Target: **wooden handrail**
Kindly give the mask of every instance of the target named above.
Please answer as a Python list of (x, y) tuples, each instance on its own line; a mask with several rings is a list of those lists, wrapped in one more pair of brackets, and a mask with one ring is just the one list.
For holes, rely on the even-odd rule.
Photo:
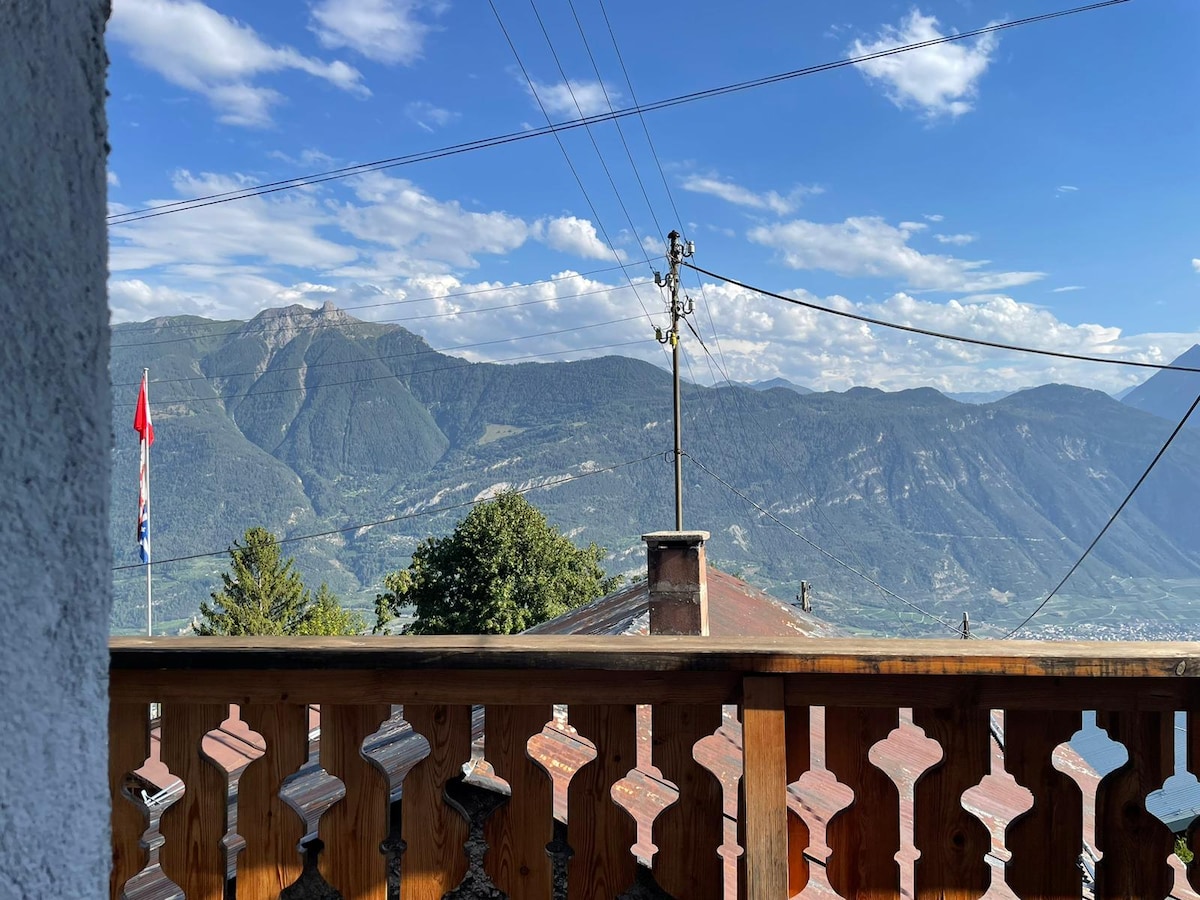
[[(825, 877), (846, 897), (899, 897), (900, 814), (911, 816), (916, 897), (977, 897), (993, 876), (986, 861), (991, 838), (962, 799), (1002, 760), (1034, 800), (1009, 831), (1009, 885), (1019, 897), (1062, 896), (1081, 885), (1076, 860), (1082, 847), (1083, 813), (1063, 813), (1081, 796), (1073, 781), (1049, 763), (1056, 748), (1079, 728), (1081, 710), (1099, 710), (1098, 722), (1130, 751), (1127, 764), (1099, 781), (1095, 842), (1105, 848), (1097, 896), (1164, 896), (1170, 885), (1171, 834), (1142, 804), (1170, 772), (1174, 712), (1187, 711), (1194, 747), (1200, 739), (1200, 644), (643, 637), (523, 636), (452, 638), (115, 638), (110, 643), (110, 720), (114, 795), (151, 738), (148, 703), (163, 703), (162, 757), (187, 784), (183, 799), (163, 816), (163, 872), (200, 900), (218, 900), (226, 874), (216, 854), (228, 811), (241, 810), (237, 830), (246, 841), (237, 896), (273, 900), (295, 879), (324, 877), (348, 900), (385, 900), (386, 864), (379, 848), (389, 830), (389, 779), (359, 749), (396, 703), (431, 750), (404, 778), (401, 878), (401, 900), (434, 900), (470, 878), (488, 878), (515, 900), (612, 900), (638, 879), (656, 880), (679, 900), (714, 900), (740, 893), (750, 900), (786, 900), (810, 878), (810, 832), (789, 792), (821, 752), (829, 777), (863, 794), (819, 832), (831, 850)], [(293, 847), (304, 821), (278, 799), (280, 783), (305, 755), (309, 703), (322, 706), (321, 764), (345, 783), (346, 795), (319, 821), (324, 853), (310, 849), (307, 875)], [(248, 764), (237, 801), (201, 749), (201, 738), (232, 705), (265, 737), (266, 755)], [(454, 787), (471, 752), (473, 706), (483, 706), (483, 754), (512, 788), (509, 799), (484, 802), (475, 827), (491, 849), (465, 852), (473, 788)], [(874, 751), (899, 733), (942, 747), (904, 795), (881, 770)], [(154, 861), (134, 849), (146, 823), (114, 796), (114, 899), (131, 874), (153, 872)], [(631, 819), (620, 798), (674, 778), (678, 793), (650, 803), (650, 820)], [(741, 859), (716, 857), (726, 819), (738, 806)], [(703, 748), (712, 741), (736, 747), (737, 766), (718, 774)], [(638, 867), (629, 847), (648, 843), (651, 827), (658, 849), (650, 868)], [(551, 704), (567, 704), (577, 737), (551, 722)], [(993, 738), (995, 710), (1012, 724), (1005, 753)], [(737, 705), (739, 720), (710, 738), (729, 705)], [(662, 772), (632, 788), (628, 778), (652, 765)], [(563, 843), (576, 855), (547, 858), (544, 847)]]

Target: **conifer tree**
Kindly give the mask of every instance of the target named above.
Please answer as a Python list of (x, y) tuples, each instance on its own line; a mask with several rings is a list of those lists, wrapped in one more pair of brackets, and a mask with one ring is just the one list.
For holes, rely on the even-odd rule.
[(292, 558), (283, 559), (277, 538), (263, 527), (251, 527), (245, 532), (243, 544), (236, 542), (230, 550), (230, 572), (222, 573), (223, 589), (211, 593), (212, 605), (202, 602), (196, 633), (202, 635), (322, 635), (359, 634), (365, 629), (365, 623), (358, 614), (344, 610), (323, 582), (315, 600), (304, 586), (300, 575), (294, 571)]

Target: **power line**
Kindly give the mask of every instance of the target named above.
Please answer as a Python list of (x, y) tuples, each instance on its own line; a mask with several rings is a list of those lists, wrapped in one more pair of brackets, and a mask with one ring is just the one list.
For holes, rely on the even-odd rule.
[[(653, 267), (642, 243), (640, 237), (596, 139), (591, 127), (587, 126), (583, 129), (587, 134), (633, 236), (643, 254), (647, 267), (653, 271)], [(535, 0), (530, 0), (530, 6), (546, 41), (559, 73), (577, 111), (582, 119), (584, 113), (538, 9)], [(600, 79), (602, 90), (604, 82)], [(610, 112), (612, 103), (608, 103)]]
[[(658, 235), (664, 233), (649, 197), (644, 183), (619, 120), (614, 118), (613, 122), (650, 215)], [(606, 85), (577, 10), (574, 0), (568, 0), (568, 4), (594, 72), (605, 99), (605, 103), (610, 113), (615, 111)], [(635, 105), (637, 98), (633, 98)]]
[[(195, 403), (214, 402), (243, 399), (255, 399), (259, 397), (278, 394), (315, 391), (327, 387), (356, 385), (378, 381), (407, 379), (412, 377), (480, 365), (466, 360), (461, 360), (456, 364), (398, 374), (392, 373), (342, 381), (326, 382), (292, 388), (256, 390), (252, 393), (157, 400), (158, 405), (190, 405)], [(630, 346), (644, 342), (635, 340), (587, 347), (544, 352), (496, 360), (486, 364), (497, 364), (522, 361), (579, 352), (586, 352)], [(113, 409), (132, 408), (136, 403), (113, 404)]]
[[(361, 310), (462, 297), (527, 288), (566, 281), (633, 267), (640, 264), (627, 263), (527, 282), (520, 282), (492, 287), (450, 292), (444, 294), (412, 297), (376, 303), (337, 307), (342, 312), (353, 312)], [(159, 319), (136, 323), (121, 323), (122, 333), (141, 331), (157, 331), (180, 328), (200, 328), (228, 324), (209, 320), (202, 322), (163, 322), (156, 324)], [(378, 324), (378, 321), (364, 321), (353, 324), (369, 325)], [(237, 320), (236, 325), (245, 324)], [(226, 331), (215, 334), (231, 333)]]
[(797, 306), (872, 325), (934, 338), (1002, 350), (1070, 360), (1169, 371), (1200, 373), (1200, 367), (1145, 362), (1109, 357), (1103, 357), (1040, 349), (940, 332), (909, 325), (904, 325), (804, 301), (758, 287), (712, 272), (689, 263), (683, 263), (689, 268), (732, 285)]
[(893, 598), (926, 617), (940, 624), (958, 635), (963, 634), (960, 627), (922, 608), (885, 587), (864, 573), (823, 548), (787, 524), (698, 461), (692, 454), (686, 454), (698, 468), (751, 506), (812, 548), (839, 566), (868, 582), (886, 595)]
[[(501, 17), (494, 0), (487, 0), (495, 18), (537, 104), (553, 133), (557, 144), (592, 214), (593, 219), (603, 235), (605, 241), (617, 262), (622, 263), (621, 256), (610, 237), (586, 188), (572, 161), (560, 134), (556, 130), (532, 79)], [(652, 326), (653, 320), (627, 271), (623, 272), (648, 321)]]
[[(493, 345), (553, 336), (633, 321), (643, 318), (640, 314), (621, 318), (538, 333), (451, 346), (444, 348), (426, 348), (404, 353), (326, 362), (314, 362), (298, 366), (274, 367), (264, 372), (252, 371), (191, 376), (178, 378), (151, 380), (149, 384), (162, 385), (200, 381), (212, 381), (244, 377), (264, 377), (269, 374), (335, 366), (387, 361), (424, 355), (430, 353), (447, 354), (451, 352)], [(113, 388), (136, 386), (140, 381), (112, 384)]]
[(547, 126), (489, 137), (419, 152), (282, 180), (247, 189), (215, 193), (179, 201), (112, 214), (108, 218), (109, 224), (120, 224), (277, 192), (441, 158), (570, 130), (589, 125), (665, 109), (684, 104), (778, 83), (916, 50), (1123, 4), (1130, 0), (1105, 0), (1099, 2), (1001, 23), (994, 23), (980, 28), (852, 57), (848, 57), (772, 75), (688, 93), (649, 103), (559, 123), (548, 122)]
[[(464, 502), (426, 509), (365, 523), (360, 523), (331, 530), (275, 540), (276, 546), (333, 536), (455, 510), (486, 502), (487, 497)], [(564, 475), (549, 482), (513, 491), (518, 494), (526, 494), (536, 490), (557, 487), (587, 477), (607, 473), (659, 457), (660, 453), (656, 452), (636, 459), (573, 475)], [(155, 566), (165, 564), (227, 555), (228, 549), (192, 554), (152, 561)], [(112, 568), (113, 572), (145, 568), (147, 563), (119, 565)]]
[(1003, 639), (1011, 638), (1024, 628), (1035, 616), (1039, 614), (1064, 585), (1084, 561), (1112, 525), (1157, 464), (1200, 403), (1200, 395), (1198, 395), (1150, 463), (1102, 528), (1076, 561), (1053, 589), (1021, 623), (1005, 635)]

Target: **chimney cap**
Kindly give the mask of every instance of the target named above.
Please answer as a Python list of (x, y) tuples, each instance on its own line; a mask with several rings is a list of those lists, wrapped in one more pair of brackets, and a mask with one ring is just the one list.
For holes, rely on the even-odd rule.
[(708, 531), (696, 530), (692, 531), (660, 531), (643, 534), (641, 539), (648, 544), (697, 544), (702, 543), (710, 539), (711, 535)]

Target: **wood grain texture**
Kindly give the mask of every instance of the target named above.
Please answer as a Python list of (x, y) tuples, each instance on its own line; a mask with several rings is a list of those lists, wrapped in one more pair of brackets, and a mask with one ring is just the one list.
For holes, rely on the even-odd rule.
[(637, 838), (635, 820), (612, 799), (611, 788), (635, 767), (637, 758), (635, 705), (572, 705), (568, 712), (569, 723), (584, 737), (596, 744), (597, 756), (575, 773), (568, 786), (568, 841), (574, 852), (568, 870), (570, 900), (611, 900), (634, 885), (636, 861), (630, 850)]
[(551, 868), (545, 847), (553, 838), (553, 784), (547, 773), (528, 756), (527, 744), (530, 737), (539, 733), (553, 715), (553, 706), (546, 704), (530, 706), (488, 706), (485, 712), (485, 756), (497, 775), (509, 783), (512, 792), (509, 802), (494, 813), (484, 825), (489, 848), (485, 867), (496, 885), (510, 897), (532, 900), (550, 900), (552, 895)]
[[(1200, 709), (1193, 708), (1187, 710), (1187, 770), (1200, 778)], [(1200, 827), (1192, 830), (1189, 836), (1193, 859), (1188, 865), (1187, 872), (1188, 881), (1194, 890), (1200, 891)]]
[[(811, 761), (811, 709), (806, 706), (786, 706), (785, 721), (786, 745), (786, 780), (789, 785), (798, 781), (809, 768)], [(810, 875), (808, 858), (806, 852), (810, 845), (810, 835), (807, 823), (789, 807), (788, 816), (788, 845), (789, 895), (796, 895), (807, 885)]]
[(788, 893), (789, 866), (787, 788), (786, 713), (784, 703), (784, 686), (781, 677), (749, 676), (744, 679), (742, 708), (744, 769), (742, 782), (744, 827), (743, 874), (746, 900), (786, 900)]
[(386, 900), (386, 860), (380, 848), (389, 831), (389, 783), (385, 774), (361, 753), (365, 738), (377, 731), (392, 710), (388, 704), (344, 705), (328, 704), (321, 707), (320, 763), (327, 772), (341, 780), (345, 786), (345, 797), (337, 802), (321, 817), (318, 833), (326, 846), (320, 858), (321, 873), (345, 900)]
[(437, 900), (460, 883), (468, 869), (463, 847), (468, 835), (468, 823), (445, 802), (443, 795), (447, 780), (462, 775), (462, 766), (471, 758), (471, 707), (467, 705), (443, 705), (425, 706), (405, 705), (404, 715), (415, 731), (426, 737), (430, 744), (430, 754), (409, 771), (403, 782), (403, 798), (402, 837), (408, 845), (401, 862), (401, 900)]
[(1053, 766), (1052, 755), (1057, 746), (1067, 741), (1082, 727), (1082, 713), (1075, 711), (1034, 711), (1012, 710), (1004, 713), (1005, 769), (1018, 783), (1031, 791), (1034, 802), (1032, 809), (1014, 819), (1008, 827), (1005, 844), (1012, 856), (1005, 867), (1007, 885), (1021, 899), (1081, 897), (1082, 875), (1076, 863), (1083, 840), (1082, 792), (1076, 782)]
[(831, 885), (841, 896), (866, 900), (894, 900), (900, 896), (900, 871), (894, 855), (900, 850), (900, 822), (899, 793), (896, 785), (888, 775), (869, 761), (870, 749), (889, 735), (899, 724), (898, 710), (855, 707), (828, 707), (825, 711), (825, 767), (855, 793), (850, 806), (836, 814), (826, 828), (826, 842), (832, 851), (825, 868)]
[(1166, 860), (1174, 847), (1174, 837), (1164, 823), (1145, 809), (1145, 796), (1158, 789), (1173, 772), (1173, 712), (1097, 712), (1097, 723), (1112, 739), (1126, 746), (1129, 756), (1126, 763), (1103, 778), (1096, 791), (1096, 843), (1103, 856), (1097, 865), (1095, 895), (1097, 899), (1166, 897), (1174, 883), (1173, 873)]
[(1200, 675), (1200, 643), (977, 641), (905, 639), (750, 637), (531, 635), (503, 636), (407, 636), (399, 637), (197, 637), (182, 641), (171, 638), (111, 638), (110, 647), (111, 670), (189, 669), (203, 671), (234, 669), (318, 670), (363, 669), (505, 670), (712, 671), (818, 674), (957, 674), (1085, 677), (1192, 678)]
[(294, 704), (244, 705), (240, 711), (241, 721), (262, 736), (266, 750), (262, 757), (250, 763), (238, 780), (238, 832), (246, 843), (238, 859), (237, 874), (238, 900), (278, 900), (280, 892), (298, 878), (302, 869), (302, 860), (298, 846), (306, 831), (305, 821), (278, 795), (283, 781), (303, 766), (308, 757), (308, 710), (306, 705)]
[(149, 755), (150, 749), (149, 710), (147, 704), (110, 704), (108, 716), (109, 751), (108, 768), (111, 803), (112, 853), (112, 867), (110, 873), (110, 900), (120, 900), (126, 882), (144, 868), (148, 861), (148, 854), (141, 844), (141, 839), (149, 823), (142, 808), (127, 797), (123, 789), (129, 774), (141, 767)]
[(161, 715), (161, 760), (185, 785), (185, 793), (162, 813), (159, 829), (165, 841), (159, 855), (163, 873), (182, 889), (188, 900), (223, 900), (226, 876), (226, 857), (222, 842), (227, 829), (228, 778), (225, 772), (201, 753), (201, 743), (205, 734), (218, 728), (229, 715), (229, 704), (199, 704), (165, 703)]
[(722, 711), (719, 705), (658, 704), (652, 709), (652, 764), (680, 790), (677, 801), (659, 813), (653, 825), (653, 839), (658, 849), (653, 859), (653, 871), (659, 886), (674, 897), (698, 900), (720, 900), (723, 896), (723, 861), (718, 852), (723, 840), (724, 823), (722, 786), (717, 778), (695, 760), (693, 751), (697, 741), (714, 733), (721, 726)]
[(915, 865), (916, 900), (975, 900), (987, 891), (991, 882), (991, 870), (984, 858), (991, 848), (990, 833), (981, 821), (962, 807), (961, 798), (966, 790), (977, 785), (990, 771), (990, 742), (989, 711), (985, 709), (939, 709), (915, 708), (912, 720), (942, 747), (943, 758), (919, 777), (914, 788), (914, 844), (921, 854)]

